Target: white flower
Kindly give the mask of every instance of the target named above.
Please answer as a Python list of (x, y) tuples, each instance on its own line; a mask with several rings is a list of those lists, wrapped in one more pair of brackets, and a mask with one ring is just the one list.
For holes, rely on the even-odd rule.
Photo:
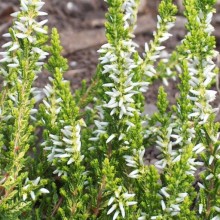
[(40, 177), (37, 177), (33, 182), (34, 185), (38, 185), (40, 181)]
[(139, 170), (137, 169), (133, 171), (128, 175), (128, 177), (133, 178), (138, 178), (139, 176)]
[(10, 46), (9, 52), (15, 51), (16, 50), (20, 47), (18, 43), (14, 43), (12, 46), (11, 48)]
[(179, 203), (183, 202), (186, 196), (188, 196), (188, 193), (179, 193), (177, 199), (176, 197), (176, 202)]
[(212, 154), (209, 159), (209, 165), (211, 165), (214, 159), (214, 156)]
[(174, 212), (180, 212), (180, 208), (178, 204), (173, 204), (169, 207), (173, 208)]
[(23, 201), (26, 201), (27, 197), (27, 193), (24, 193), (23, 196)]
[(173, 35), (169, 33), (164, 33), (162, 37), (159, 38), (159, 42), (161, 43), (165, 41), (171, 37)]
[(210, 174), (204, 179), (208, 180), (212, 179), (214, 176), (212, 173)]
[(63, 170), (56, 169), (53, 173), (53, 174), (57, 174), (59, 176), (63, 176), (61, 175), (67, 176), (67, 172), (65, 171), (61, 171)]
[(174, 158), (172, 162), (175, 163), (179, 161), (180, 161), (181, 157), (181, 155), (178, 155), (175, 159)]
[(200, 143), (196, 145), (193, 149), (193, 151), (197, 154), (198, 154), (204, 151), (205, 149), (205, 148), (202, 143)]
[(147, 214), (142, 212), (140, 217), (138, 217), (138, 220), (146, 220), (147, 218), (146, 219)]
[(117, 204), (113, 204), (115, 205), (112, 205), (110, 209), (108, 210), (107, 215), (111, 214), (117, 207)]
[(108, 143), (112, 141), (116, 136), (117, 135), (113, 134), (111, 135), (110, 135), (108, 139), (107, 138), (106, 143)]
[(119, 186), (117, 190), (115, 190), (114, 195), (109, 199), (108, 206), (111, 206), (107, 213), (108, 216), (114, 212), (113, 219), (118, 219), (116, 218), (120, 215), (119, 214), (123, 217), (121, 218), (125, 218), (126, 214), (125, 211), (125, 207), (131, 206), (137, 204), (137, 202), (135, 201), (129, 201), (136, 195), (134, 194), (130, 194), (127, 192), (123, 193), (122, 188), (122, 186)]
[(220, 213), (220, 207), (214, 206), (214, 209), (218, 212)]
[(117, 210), (114, 215), (113, 218), (113, 220), (117, 219), (118, 216), (120, 212), (118, 211), (120, 210)]
[[(6, 62), (8, 67), (11, 68), (16, 68), (20, 65), (18, 61), (13, 60), (12, 53), (10, 52), (14, 52), (13, 55), (16, 51), (21, 50), (20, 40), (19, 42), (18, 39), (28, 39), (31, 44), (34, 44), (36, 41), (35, 33), (32, 30), (36, 28), (34, 27), (44, 28), (42, 27), (46, 22), (46, 20), (39, 22), (36, 21), (35, 18), (38, 13), (39, 7), (32, 8), (34, 7), (31, 7), (38, 3), (31, 1), (27, 2), (29, 1), (22, 0), (21, 3), (21, 8), (20, 6), (21, 11), (13, 13), (11, 16), (16, 17), (16, 20), (13, 25), (12, 28), (14, 35), (17, 39), (11, 38), (14, 40), (7, 43), (2, 46), (3, 48), (7, 48), (7, 52), (3, 55), (3, 59), (0, 62)], [(41, 59), (45, 59), (47, 54), (48, 53), (42, 52), (40, 55), (39, 60)], [(35, 64), (40, 66), (44, 64), (43, 62), (36, 62)], [(11, 34), (7, 33), (3, 35), (5, 36), (3, 37), (11, 37)], [(35, 10), (31, 13), (29, 13), (30, 10)], [(36, 72), (37, 72), (39, 67), (36, 67)], [(46, 34), (45, 30), (44, 33)], [(38, 2), (41, 3), (43, 2)], [(18, 16), (21, 15), (23, 16)]]
[(167, 198), (171, 197), (170, 196), (170, 195), (171, 194), (167, 193), (166, 189), (167, 191), (167, 187), (163, 187), (160, 191), (162, 195), (163, 195)]
[(201, 189), (205, 189), (205, 186), (199, 182), (198, 181), (198, 185)]
[(206, 96), (207, 102), (210, 102), (214, 101), (216, 97), (217, 91), (210, 90), (206, 90)]
[(165, 200), (161, 200), (161, 206), (163, 211), (167, 210), (166, 209), (166, 205), (164, 201)]
[[(36, 179), (31, 181), (31, 180), (28, 179), (30, 178), (26, 178), (25, 183), (24, 182), (25, 186), (23, 188), (24, 192), (23, 193), (23, 201), (26, 201), (28, 197), (28, 193), (30, 193), (30, 196), (32, 200), (36, 200), (36, 195), (34, 191), (33, 190), (29, 191), (28, 190), (31, 186), (35, 186), (35, 187), (39, 185), (40, 181), (40, 179), (42, 178), (38, 177)], [(41, 193), (46, 194), (44, 193), (49, 193), (49, 192), (46, 188), (42, 188), (38, 191)]]
[(203, 204), (199, 204), (199, 213), (200, 215), (203, 211)]
[(217, 215), (210, 220), (220, 220), (220, 215)]
[(30, 195), (32, 199), (33, 200), (37, 199), (36, 198), (35, 194), (32, 190), (30, 193)]
[(121, 213), (121, 214), (124, 219), (125, 215), (125, 210), (122, 202), (119, 202), (119, 206)]
[(153, 216), (152, 215), (151, 220), (156, 220), (159, 216)]
[[(49, 135), (50, 141), (43, 142), (44, 150), (50, 151), (50, 152), (47, 157), (47, 161), (52, 163), (52, 165), (55, 158), (58, 163), (58, 165), (53, 173), (58, 175), (59, 176), (63, 175), (67, 175), (66, 171), (61, 170), (59, 167), (59, 163), (64, 163), (68, 165), (69, 165), (76, 161), (80, 161), (83, 160), (84, 156), (80, 155), (81, 147), (80, 133), (81, 129), (81, 125), (84, 125), (82, 120), (81, 120), (76, 123), (75, 127), (73, 126), (65, 126), (61, 131), (63, 135), (60, 136), (52, 134)], [(54, 146), (47, 146), (52, 142)]]
[(46, 194), (50, 193), (48, 192), (50, 191), (45, 188), (41, 188), (39, 191), (41, 193)]

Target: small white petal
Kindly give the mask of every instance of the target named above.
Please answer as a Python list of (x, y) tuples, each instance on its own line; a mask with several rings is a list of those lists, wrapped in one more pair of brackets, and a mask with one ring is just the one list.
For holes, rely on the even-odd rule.
[(67, 163), (67, 165), (69, 165), (73, 163), (74, 161), (74, 159), (72, 158), (70, 158)]
[(38, 184), (40, 181), (40, 177), (37, 177), (33, 182), (34, 185), (38, 185)]
[(117, 210), (114, 215), (113, 218), (113, 220), (117, 219), (118, 215), (119, 215), (119, 211)]
[(38, 23), (39, 26), (41, 26), (45, 25), (48, 21), (48, 19), (46, 19)]
[(2, 48), (5, 48), (10, 46), (14, 43), (10, 41), (11, 42), (6, 43), (2, 45)]
[(175, 163), (179, 161), (180, 161), (181, 157), (181, 155), (178, 155), (173, 161), (173, 163)]
[(161, 189), (161, 193), (166, 197), (169, 198), (170, 196), (166, 191), (166, 187), (164, 187)]
[(139, 174), (138, 176), (139, 172), (139, 170), (138, 169), (133, 171), (128, 175), (128, 177), (133, 178), (138, 178)]
[(115, 197), (111, 197), (108, 203), (108, 206), (110, 206), (113, 202), (115, 199)]
[(135, 201), (129, 201), (131, 202), (126, 202), (126, 205), (131, 206), (136, 205), (138, 203)]
[(44, 194), (50, 193), (48, 192), (50, 191), (46, 189), (46, 188), (42, 188), (38, 191), (40, 192)]
[(38, 27), (34, 27), (34, 29), (35, 31), (43, 34), (47, 34), (47, 31), (42, 28)]
[(15, 37), (22, 39), (26, 38), (27, 36), (27, 34), (19, 33), (15, 35), (17, 36)]
[(73, 143), (73, 141), (69, 139), (64, 137), (62, 140), (66, 143), (70, 145), (74, 144)]
[(19, 66), (19, 64), (15, 63), (11, 63), (13, 64), (9, 64), (6, 66), (13, 68), (15, 68)]
[(32, 190), (30, 193), (32, 200), (35, 200), (36, 198), (35, 194)]
[(220, 207), (214, 206), (214, 209), (218, 212), (220, 213)]
[(40, 11), (38, 12), (38, 16), (44, 16), (48, 15), (48, 13)]
[(26, 201), (27, 197), (27, 196), (26, 192), (24, 195), (23, 193), (23, 201)]
[(108, 210), (107, 215), (111, 214), (117, 207), (117, 204), (115, 204)]
[(198, 185), (201, 189), (205, 189), (205, 186), (199, 182), (198, 181)]
[(116, 136), (117, 135), (113, 134), (107, 139), (106, 143), (108, 143), (116, 137)]
[(9, 15), (13, 16), (11, 17), (16, 17), (21, 13), (19, 12), (15, 12)]
[(164, 200), (161, 200), (161, 206), (163, 211), (167, 210), (166, 209), (166, 206)]
[(201, 214), (203, 210), (203, 204), (199, 204), (199, 214)]
[(209, 165), (211, 165), (214, 159), (214, 156), (211, 155), (209, 159)]
[(25, 1), (23, 0), (21, 0), (21, 10), (26, 11), (28, 11), (28, 8)]
[(125, 215), (125, 210), (123, 205), (120, 201), (119, 203), (119, 207), (121, 211), (122, 216), (124, 219)]
[(210, 174), (204, 179), (208, 180), (212, 179), (214, 176), (212, 173)]
[(57, 158), (66, 158), (72, 156), (69, 154), (55, 154), (54, 157)]

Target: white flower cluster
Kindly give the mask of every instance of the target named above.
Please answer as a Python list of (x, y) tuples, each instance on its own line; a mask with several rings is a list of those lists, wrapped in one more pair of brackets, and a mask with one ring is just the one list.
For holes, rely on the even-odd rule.
[[(160, 58), (161, 58), (162, 53), (160, 52), (165, 49), (165, 46), (161, 46), (159, 45), (170, 38), (173, 35), (169, 33), (169, 30), (174, 26), (174, 22), (164, 22), (158, 14), (157, 19), (158, 17), (157, 27), (158, 31), (153, 33), (155, 39), (158, 39), (154, 42), (155, 41), (150, 41), (150, 43), (145, 43), (145, 52), (143, 55), (145, 59), (145, 61), (143, 64), (144, 74), (149, 77), (151, 77), (155, 76), (156, 72), (154, 65), (152, 63), (156, 61)], [(167, 70), (168, 74), (170, 71), (169, 67)], [(161, 31), (161, 27), (162, 29), (164, 31)], [(166, 59), (165, 62), (167, 61)]]
[[(213, 206), (213, 210), (218, 213), (218, 214), (211, 218), (211, 220), (220, 220), (220, 207), (218, 206)], [(199, 214), (202, 214), (204, 212), (204, 208), (203, 204), (199, 204)]]
[[(32, 189), (30, 192), (29, 188), (32, 186), (36, 188), (36, 185), (37, 187), (40, 181), (40, 177), (37, 177), (36, 179), (32, 181), (30, 180), (28, 179), (30, 178), (26, 178), (25, 182), (25, 186), (22, 188), (23, 192), (23, 201), (26, 201), (29, 193), (30, 193), (30, 195), (33, 201), (34, 200), (36, 199), (36, 191), (35, 193)], [(44, 194), (46, 194), (50, 192), (45, 188), (40, 188), (37, 193)]]
[[(188, 195), (188, 193), (179, 193), (177, 197), (173, 203), (172, 201), (172, 203), (168, 208), (164, 200), (162, 198), (161, 202), (161, 206), (163, 211), (169, 213), (170, 213), (171, 216), (175, 216), (179, 214), (181, 210), (181, 204)], [(168, 191), (168, 188), (167, 187), (163, 187), (160, 191), (160, 194), (167, 199), (168, 198), (170, 198), (170, 194), (166, 191)]]
[[(219, 111), (219, 108), (214, 108), (209, 104), (214, 101), (216, 96), (216, 91), (208, 89), (208, 88), (216, 75), (214, 72), (215, 64), (213, 60), (218, 54), (218, 52), (214, 50), (210, 51), (207, 45), (203, 49), (204, 52), (210, 52), (203, 59), (196, 57), (191, 58), (190, 56), (188, 59), (188, 69), (191, 77), (190, 82), (191, 89), (188, 98), (194, 103), (194, 107), (192, 112), (189, 116), (190, 119), (196, 121), (201, 125), (207, 124), (209, 117)], [(205, 32), (209, 35), (211, 35), (214, 29), (211, 24), (213, 13), (209, 12), (206, 16), (202, 13), (204, 12), (200, 12), (196, 20), (200, 26), (204, 27), (204, 24), (206, 27)], [(219, 179), (219, 173), (214, 173), (213, 169), (207, 169), (207, 172), (205, 172), (205, 182), (214, 181), (214, 179)], [(211, 168), (214, 163), (220, 159), (219, 155), (219, 148), (208, 157), (206, 162)], [(198, 143), (192, 150), (197, 154), (207, 149), (202, 143)], [(214, 147), (219, 139), (219, 133), (215, 134), (209, 134)], [(217, 212), (212, 215), (215, 216), (211, 219), (220, 219), (219, 213), (220, 209), (216, 206), (211, 207)], [(199, 204), (199, 214), (203, 213), (203, 204)], [(199, 188), (204, 190), (206, 186), (201, 183), (198, 183)], [(206, 132), (201, 128), (201, 132), (203, 136), (206, 136)], [(208, 192), (211, 189), (207, 189)], [(187, 52), (190, 54), (190, 51)], [(195, 163), (194, 161), (191, 162)], [(214, 208), (217, 207), (217, 209)]]
[[(210, 155), (210, 157), (208, 159), (208, 164), (209, 166), (213, 166), (214, 163), (218, 163), (219, 162), (216, 162), (220, 160), (220, 145), (216, 148), (215, 153), (216, 154)], [(209, 182), (209, 181), (218, 180), (220, 179), (220, 173), (214, 171), (210, 169), (210, 170), (207, 169), (208, 172), (205, 173), (205, 180)], [(220, 207), (218, 206), (214, 206), (212, 207), (215, 212), (213, 215), (214, 217), (210, 220), (220, 220)], [(211, 138), (211, 139), (214, 143), (213, 145), (217, 144), (217, 143), (219, 140), (219, 134), (218, 132), (216, 136), (213, 135)], [(202, 214), (204, 211), (204, 206), (201, 202), (201, 204), (199, 204), (199, 214)], [(198, 182), (198, 187), (202, 190), (208, 190), (202, 183)], [(201, 148), (205, 148), (204, 146), (200, 146)], [(216, 171), (219, 169), (215, 169)], [(215, 202), (217, 202), (216, 200)]]
[(126, 0), (128, 1), (124, 1), (124, 3), (122, 7), (122, 9), (124, 13), (124, 19), (123, 17), (124, 23), (124, 28), (127, 29), (134, 26), (136, 22), (136, 14), (133, 12), (137, 10), (137, 1), (133, 0)]
[(94, 131), (93, 134), (97, 134), (97, 136), (95, 137), (90, 138), (89, 140), (91, 141), (95, 141), (99, 140), (99, 138), (101, 134), (105, 134), (106, 133), (106, 129), (105, 129), (108, 125), (110, 123), (106, 122), (100, 121), (99, 120), (95, 120), (94, 122), (97, 128), (98, 129)]
[[(67, 172), (58, 167), (60, 162), (63, 165), (65, 162), (68, 166), (76, 161), (82, 161), (84, 157), (81, 153), (81, 126), (85, 126), (85, 122), (82, 119), (74, 123), (76, 125), (64, 125), (60, 132), (62, 134), (49, 134), (49, 138), (42, 144), (45, 150), (51, 152), (47, 156), (47, 161), (51, 163), (56, 166), (56, 170), (53, 173), (59, 176), (63, 175), (67, 175)], [(56, 96), (55, 90), (51, 84), (47, 84), (44, 88), (43, 91), (46, 97), (43, 101), (45, 108), (45, 113), (53, 116), (54, 124), (56, 123), (57, 117), (61, 110), (62, 109), (60, 103), (63, 102), (62, 98)], [(49, 77), (49, 81), (53, 84), (55, 78)], [(64, 121), (60, 120), (59, 121), (62, 125)], [(44, 124), (46, 123), (42, 118)], [(63, 79), (62, 82), (66, 82)]]
[(131, 199), (133, 199), (135, 195), (136, 194), (130, 194), (127, 192), (123, 192), (123, 190), (122, 186), (119, 186), (117, 190), (114, 192), (114, 196), (113, 196), (109, 199), (108, 206), (110, 206), (110, 209), (108, 210), (107, 215), (109, 215), (114, 212), (113, 219), (114, 220), (118, 218), (119, 217), (119, 213), (122, 217), (123, 218), (125, 218), (126, 214), (125, 211), (125, 207), (132, 206), (132, 205), (136, 205), (138, 203), (135, 201), (131, 201)]
[[(163, 170), (167, 165), (169, 163), (173, 163), (178, 162), (181, 158), (178, 151), (173, 149), (173, 146), (181, 144), (181, 142), (183, 139), (180, 135), (174, 134), (173, 135), (173, 131), (175, 124), (171, 123), (167, 129), (166, 130), (166, 134), (164, 134), (159, 130), (157, 130), (157, 133), (156, 148), (162, 153), (157, 157), (161, 160), (159, 160), (155, 162), (155, 166), (159, 169)], [(171, 139), (172, 137), (173, 141)]]
[[(189, 60), (189, 69), (191, 77), (190, 82), (191, 87), (189, 96), (187, 97), (195, 103), (195, 108), (194, 106), (193, 111), (189, 116), (189, 118), (194, 119), (194, 118), (199, 119), (199, 124), (202, 124), (201, 125), (206, 123), (210, 115), (218, 111), (218, 109), (217, 108), (213, 109), (211, 105), (209, 103), (215, 100), (215, 97), (217, 92), (213, 90), (210, 90), (206, 89), (214, 78), (216, 74), (212, 71), (215, 67), (215, 65), (211, 58), (207, 58), (206, 60), (203, 60), (203, 65), (202, 63), (204, 70), (203, 74), (204, 76), (204, 80), (200, 81), (202, 80), (198, 77), (198, 62), (197, 57), (193, 59)], [(206, 100), (206, 102), (201, 104), (200, 100), (201, 98)]]
[[(60, 97), (56, 98), (53, 99), (55, 100), (51, 100), (51, 104), (49, 101), (48, 103), (49, 98), (52, 98), (53, 94), (55, 98), (55, 92), (53, 88), (50, 84), (48, 84), (43, 88), (43, 92), (48, 100), (44, 99), (43, 98), (44, 107), (45, 105), (45, 110), (46, 114), (55, 116), (59, 114), (61, 110), (60, 104), (62, 101), (62, 99)], [(49, 76), (49, 80), (52, 84), (54, 80), (54, 79), (50, 77)], [(39, 95), (41, 94), (36, 94)]]
[[(176, 141), (172, 142), (172, 146), (176, 145), (185, 146), (183, 145), (189, 146), (192, 144), (195, 139), (196, 132), (194, 127), (189, 126), (186, 131), (183, 131), (181, 127), (178, 125), (180, 125), (180, 121), (178, 124), (178, 122), (173, 125), (176, 126), (172, 129), (174, 134), (171, 134), (170, 137)], [(204, 165), (204, 163), (200, 161), (193, 157), (193, 154), (190, 158), (190, 155), (187, 160), (187, 163), (189, 167), (189, 170), (186, 170), (186, 174), (194, 176), (195, 172), (197, 171), (197, 167), (200, 167)], [(198, 155), (202, 153), (205, 149), (204, 145), (201, 143), (199, 143), (194, 146), (193, 145), (192, 151), (194, 155)], [(182, 149), (177, 150), (179, 151), (173, 151), (175, 152), (170, 154), (172, 155), (170, 156), (175, 155), (175, 158), (172, 158), (172, 162), (174, 163), (180, 161), (180, 160), (182, 156)], [(188, 136), (188, 138), (183, 144), (183, 137), (181, 136)], [(180, 114), (181, 111), (179, 106), (177, 106), (177, 108)], [(178, 120), (176, 117), (175, 120)]]
[[(77, 160), (83, 160), (84, 156), (80, 154), (81, 149), (81, 145), (80, 134), (81, 127), (79, 123), (74, 127), (72, 126), (65, 126), (62, 130), (61, 128), (62, 136), (55, 135), (51, 134), (48, 136), (51, 138), (52, 146), (47, 146), (43, 149), (51, 152), (48, 154), (47, 158), (48, 162), (51, 162), (53, 166), (54, 164), (54, 160), (57, 160), (62, 163), (63, 159), (66, 159), (66, 164), (69, 165), (76, 161)], [(53, 173), (58, 175), (59, 176), (63, 175), (67, 175), (66, 171), (64, 171), (58, 167), (57, 168)], [(48, 144), (48, 140), (42, 144), (43, 146)]]
[(141, 169), (144, 165), (143, 156), (144, 158), (145, 149), (143, 148), (141, 149), (137, 151), (138, 150), (133, 150), (133, 154), (132, 156), (126, 155), (124, 157), (126, 161), (126, 165), (129, 167), (135, 168), (136, 169), (132, 171), (128, 176), (128, 177), (133, 178), (139, 178), (142, 173), (142, 169)]
[[(170, 214), (170, 216), (175, 216), (179, 214), (181, 210), (180, 205), (180, 203), (184, 201), (184, 200), (188, 195), (188, 193), (179, 193), (178, 196), (175, 201), (175, 204), (171, 204), (168, 208), (166, 205), (164, 200), (161, 200), (161, 205), (163, 212), (166, 212)], [(161, 195), (167, 198), (170, 198), (170, 194), (167, 192), (167, 188), (165, 187), (163, 187), (160, 192)], [(149, 219), (146, 213), (141, 213), (141, 216), (137, 219), (140, 220), (145, 220)], [(158, 215), (156, 216), (151, 216), (150, 218), (151, 220), (162, 219), (163, 217), (162, 215)]]
[[(134, 96), (143, 92), (147, 91), (149, 83), (147, 82), (135, 82), (135, 73), (134, 69), (138, 67), (142, 62), (142, 60), (134, 61), (132, 56), (136, 51), (135, 47), (138, 46), (130, 39), (125, 40), (120, 40), (117, 45), (113, 45), (109, 43), (105, 44), (101, 48), (98, 52), (101, 54), (100, 60), (103, 68), (102, 74), (106, 76), (106, 83), (103, 84), (107, 91), (105, 93), (108, 97), (109, 101), (105, 102), (100, 107), (101, 112), (106, 109), (110, 109), (110, 116), (116, 116), (119, 120), (126, 118), (127, 131), (135, 125), (127, 119), (134, 116), (134, 112), (135, 113), (141, 114), (134, 104), (135, 103)], [(122, 10), (124, 13), (124, 17), (125, 27), (129, 23), (134, 22), (137, 7), (137, 3), (132, 0), (128, 0), (123, 3)], [(99, 140), (99, 135), (106, 133), (105, 130), (108, 125), (108, 122), (96, 121), (97, 130), (93, 133), (97, 135), (89, 140), (94, 141)], [(110, 134), (106, 143), (108, 143), (117, 137), (119, 141), (124, 139), (125, 134)], [(125, 146), (129, 145), (128, 141), (125, 141)], [(103, 116), (102, 120), (105, 118)]]
[[(184, 133), (179, 126), (176, 125), (176, 123), (171, 123), (167, 129), (167, 133), (162, 135), (162, 132), (158, 130), (157, 140), (156, 143), (157, 143), (156, 148), (161, 151), (161, 155), (157, 157), (161, 159), (154, 164), (158, 169), (163, 170), (168, 166), (166, 165), (174, 164), (180, 161), (182, 157), (183, 149), (173, 149), (173, 146), (179, 145), (182, 146), (183, 144), (183, 139), (182, 135), (188, 135), (188, 139), (185, 144), (190, 146), (190, 145), (195, 137), (195, 128), (188, 128), (187, 133), (183, 134)], [(161, 199), (161, 206), (163, 211), (168, 213), (172, 216), (178, 215), (181, 209), (181, 204), (185, 198), (188, 194), (184, 192), (178, 194), (177, 198), (173, 199), (170, 198), (169, 190), (169, 186), (161, 188), (160, 192), (161, 196), (167, 199)], [(186, 174), (194, 176), (198, 166), (202, 166), (205, 164), (201, 161), (197, 161), (195, 158), (188, 156), (187, 163), (190, 169), (185, 171)], [(200, 143), (193, 147), (193, 153), (198, 155), (204, 151), (205, 147)], [(167, 206), (168, 203), (172, 205)], [(153, 219), (155, 218), (150, 218)]]
[[(200, 60), (196, 57), (192, 58), (188, 58), (188, 68), (191, 76), (190, 83), (191, 87), (189, 96), (187, 97), (195, 103), (195, 108), (194, 106), (193, 111), (189, 116), (189, 118), (195, 118), (199, 119), (199, 124), (205, 124), (211, 114), (217, 112), (218, 110), (217, 108), (213, 109), (209, 103), (215, 100), (216, 95), (217, 91), (206, 89), (210, 84), (216, 75), (213, 71), (215, 67), (215, 64), (212, 59), (218, 55), (218, 52), (213, 50), (212, 55), (208, 55), (207, 57), (202, 60), (203, 78), (199, 77), (199, 70)], [(204, 14), (201, 10), (197, 18), (197, 22), (202, 26), (206, 26), (205, 30), (210, 36), (214, 29), (211, 24), (213, 13), (209, 12), (204, 22)], [(205, 53), (208, 49), (207, 45), (203, 50)], [(201, 103), (201, 98), (206, 101)], [(189, 32), (188, 35), (192, 35)], [(190, 53), (190, 51), (187, 52)]]
[(206, 18), (204, 16), (205, 16), (203, 12), (201, 10), (199, 14), (197, 17), (197, 21), (198, 23), (202, 23), (202, 19), (203, 21), (204, 19), (205, 18), (205, 27), (206, 25), (205, 29), (205, 33), (206, 32), (210, 35), (213, 33), (214, 29), (214, 28), (211, 24), (213, 16), (213, 12), (209, 12), (206, 16)]
[[(165, 86), (168, 86), (169, 84), (168, 79), (170, 78), (175, 81), (176, 80), (176, 76), (177, 74), (181, 74), (182, 72), (182, 70), (179, 64), (177, 62), (177, 64), (173, 61), (170, 60), (170, 57), (172, 60), (171, 54), (169, 54), (166, 50), (162, 50), (164, 51), (161, 51), (160, 56), (160, 61), (166, 65), (166, 69), (164, 73), (162, 74), (164, 75), (160, 77), (162, 77), (162, 81)], [(170, 65), (169, 66), (169, 61), (171, 61)], [(153, 73), (149, 73), (150, 75)]]
[[(119, 119), (122, 119), (123, 115), (129, 116), (133, 116), (133, 113), (138, 111), (133, 107), (134, 100), (133, 96), (138, 93), (146, 91), (149, 83), (145, 82), (133, 82), (134, 74), (133, 70), (141, 63), (135, 63), (131, 57), (135, 49), (136, 44), (131, 40), (124, 41), (124, 39), (121, 43), (121, 48), (124, 48), (120, 52), (120, 58), (117, 56), (117, 52), (114, 47), (108, 43), (103, 46), (98, 52), (106, 54), (102, 57), (100, 59), (104, 69), (103, 74), (108, 74), (108, 76), (112, 82), (104, 84), (103, 87), (109, 88), (109, 91), (104, 92), (109, 96), (110, 99), (108, 103), (104, 104), (104, 107), (111, 109), (110, 115), (119, 114)], [(117, 62), (119, 59), (123, 59), (123, 64)], [(123, 72), (119, 70), (123, 67)], [(122, 64), (124, 66), (118, 66)]]
[[(33, 46), (31, 49), (30, 55), (39, 54), (39, 62), (35, 63), (38, 66), (42, 66), (44, 62), (40, 62), (41, 60), (45, 59), (48, 54), (39, 48), (34, 46), (37, 40), (36, 37), (36, 33), (47, 34), (47, 31), (42, 27), (47, 23), (47, 19), (40, 22), (38, 22), (34, 19), (38, 16), (43, 16), (48, 14), (40, 10), (45, 3), (40, 0), (36, 1), (30, 0), (21, 0), (21, 11), (13, 13), (12, 16), (17, 18), (12, 28), (12, 33), (7, 33), (2, 36), (11, 38), (11, 35), (15, 36), (14, 40), (12, 40), (2, 46), (4, 48), (8, 51), (0, 53), (4, 57), (0, 61), (2, 63), (7, 63), (7, 66), (11, 68), (17, 68), (20, 64), (17, 56), (15, 51), (19, 50), (21, 46), (19, 40), (20, 39), (27, 39)], [(1, 71), (6, 74), (4, 70)]]
[[(43, 34), (47, 34), (47, 32), (44, 28), (44, 24), (46, 24), (47, 20), (45, 20), (38, 22), (35, 20), (37, 16), (42, 16), (47, 15), (47, 13), (40, 11), (45, 3), (40, 0), (21, 0), (21, 11), (13, 13), (12, 15), (16, 20), (13, 25), (10, 32), (3, 35), (5, 37), (10, 38), (12, 40), (2, 46), (6, 51), (0, 53), (0, 56), (2, 56), (0, 63), (4, 63), (6, 65), (1, 65), (0, 70), (4, 77), (3, 85), (5, 86), (9, 83), (15, 86), (15, 82), (10, 80), (9, 73), (10, 75), (11, 71), (16, 68), (17, 79), (17, 83), (23, 84), (23, 79), (22, 75), (23, 71), (20, 67), (24, 66), (23, 65), (21, 59), (18, 58), (18, 52), (24, 53), (23, 48), (23, 40), (28, 40), (29, 44), (29, 56), (38, 56), (38, 60), (35, 62), (35, 66), (33, 70), (36, 75), (40, 70), (41, 66), (45, 63), (43, 61), (48, 54), (41, 49), (36, 45), (37, 39), (36, 35), (39, 33)], [(13, 91), (8, 97), (14, 102), (15, 106), (18, 104), (18, 91)], [(31, 88), (31, 92), (36, 99), (34, 100), (38, 101), (40, 94), (39, 90), (35, 88)], [(34, 108), (30, 113), (31, 120), (36, 120), (33, 114), (37, 112)], [(4, 120), (8, 120), (12, 115), (4, 116)], [(37, 75), (34, 77), (37, 78)], [(30, 65), (33, 66), (33, 64)]]

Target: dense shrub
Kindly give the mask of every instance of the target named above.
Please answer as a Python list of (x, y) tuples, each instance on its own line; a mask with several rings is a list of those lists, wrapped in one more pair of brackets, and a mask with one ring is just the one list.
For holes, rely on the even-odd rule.
[[(139, 0), (106, 0), (108, 7), (106, 18), (106, 31), (107, 43), (100, 48), (100, 63), (90, 86), (83, 81), (81, 89), (72, 94), (68, 81), (64, 80), (63, 75), (68, 68), (67, 60), (61, 56), (62, 49), (57, 31), (53, 28), (51, 37), (48, 37), (46, 24), (47, 20), (37, 21), (37, 17), (47, 15), (40, 10), (44, 4), (42, 0), (21, 0), (20, 11), (12, 14), (14, 21), (8, 33), (3, 35), (10, 40), (2, 46), (5, 52), (1, 52), (0, 69), (3, 80), (0, 102), (0, 144), (0, 219), (74, 219), (78, 220), (89, 219), (119, 219), (142, 220), (155, 219), (220, 220), (220, 159), (219, 124), (214, 121), (218, 111), (209, 104), (214, 100), (217, 92), (211, 89), (218, 71), (215, 61), (218, 54), (215, 50), (215, 38), (211, 35), (214, 29), (211, 22), (214, 11), (215, 0), (184, 0), (187, 34), (174, 52), (165, 58), (161, 56), (165, 48), (162, 43), (172, 36), (169, 32), (175, 23), (176, 7), (171, 0), (162, 0), (159, 7), (159, 14), (157, 18), (157, 29), (154, 33), (154, 39), (145, 45), (145, 53), (141, 57), (136, 50), (138, 45), (133, 41)], [(151, 116), (143, 114), (145, 101), (144, 94), (157, 78), (167, 84), (167, 78), (179, 77), (179, 95), (174, 106), (170, 106), (165, 90), (162, 86), (158, 91), (157, 111)], [(51, 73), (43, 92), (34, 86), (34, 82), (44, 67)], [(145, 164), (145, 150), (154, 147), (160, 152), (153, 165)]]

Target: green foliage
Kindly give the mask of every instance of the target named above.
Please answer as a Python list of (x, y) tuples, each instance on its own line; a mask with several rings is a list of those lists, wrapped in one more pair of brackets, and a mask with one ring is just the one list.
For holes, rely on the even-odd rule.
[[(100, 48), (99, 65), (90, 85), (83, 81), (81, 88), (72, 94), (69, 82), (64, 79), (64, 75), (68, 68), (68, 62), (62, 55), (58, 31), (53, 29), (48, 43), (46, 20), (38, 22), (36, 17), (47, 15), (41, 9), (44, 3), (40, 0), (21, 0), (20, 12), (12, 14), (14, 21), (6, 36), (11, 40), (2, 47), (6, 50), (2, 54), (3, 58), (0, 62), (0, 72), (3, 78), (2, 90), (0, 96), (0, 219), (53, 219), (108, 220), (112, 219), (145, 220), (196, 219), (207, 220), (216, 220), (220, 218), (219, 177), (220, 173), (219, 138), (219, 123), (214, 122), (218, 109), (214, 109), (210, 103), (215, 99), (216, 91), (210, 89), (218, 72), (213, 60), (218, 54), (215, 50), (216, 41), (212, 34), (214, 29), (211, 24), (215, 0), (184, 0), (187, 34), (181, 44), (166, 58), (160, 56), (165, 48), (162, 44), (172, 35), (168, 32), (174, 25), (177, 9), (172, 0), (162, 0), (159, 6), (157, 27), (153, 40), (145, 44), (145, 51), (142, 58), (137, 51), (133, 33), (136, 23), (139, 0), (107, 0), (108, 10), (106, 17), (106, 31), (107, 43)], [(160, 80), (168, 86), (168, 78), (179, 78), (179, 93), (174, 106), (170, 106), (164, 86), (159, 87), (157, 102), (157, 110), (152, 116), (144, 115), (145, 98), (144, 94), (155, 80)], [(42, 91), (34, 87), (34, 82), (43, 67), (50, 73), (47, 84)], [(157, 151), (157, 155), (149, 161), (149, 155), (144, 155), (150, 150)], [(44, 60), (50, 54), (49, 59)]]

